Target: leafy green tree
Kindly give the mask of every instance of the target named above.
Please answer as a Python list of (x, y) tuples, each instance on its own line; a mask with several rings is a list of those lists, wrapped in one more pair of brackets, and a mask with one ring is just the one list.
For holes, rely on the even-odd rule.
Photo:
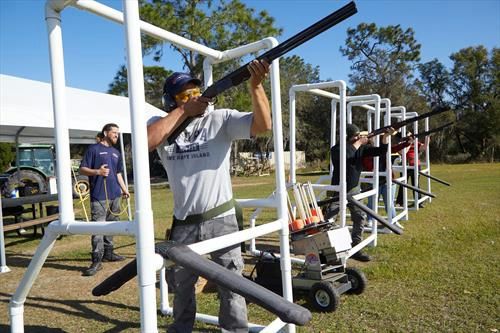
[(432, 105), (444, 105), (446, 98), (446, 92), (450, 84), (450, 74), (446, 67), (436, 59), (433, 59), (432, 61), (418, 65), (418, 69), (420, 76), (421, 90), (425, 96), (427, 101)]
[[(426, 102), (413, 78), (413, 74), (420, 58), (420, 47), (415, 38), (413, 29), (409, 28), (404, 31), (400, 25), (392, 25), (385, 27), (378, 27), (373, 23), (361, 23), (355, 28), (348, 28), (345, 46), (340, 48), (341, 53), (352, 61), (352, 72), (349, 76), (352, 87), (348, 93), (352, 95), (379, 94), (382, 98), (390, 98), (392, 106), (405, 106), (408, 112), (415, 111), (421, 113), (429, 110)], [(365, 111), (357, 112), (358, 108), (354, 107), (353, 122), (364, 128), (366, 121)]]
[[(330, 120), (330, 100), (307, 93), (297, 93), (295, 102), (296, 116), (296, 144), (297, 150), (302, 150), (306, 152), (306, 160), (310, 161), (318, 159), (325, 159), (328, 151), (328, 137)], [(299, 56), (284, 57), (280, 61), (280, 72), (281, 92), (285, 149), (289, 149), (289, 90), (294, 85), (320, 82), (320, 68), (307, 63)]]
[(390, 98), (393, 104), (403, 104), (403, 97), (410, 88), (408, 86), (412, 77), (413, 70), (420, 58), (420, 46), (415, 39), (413, 29), (409, 28), (404, 31), (400, 25), (392, 25), (378, 28), (375, 23), (361, 23), (355, 28), (348, 28), (345, 47), (340, 47), (341, 53), (353, 62), (351, 68), (353, 72), (349, 75), (350, 81), (355, 87), (354, 92), (359, 93), (377, 93), (383, 97)]
[[(165, 78), (172, 74), (172, 71), (166, 70), (162, 67), (158, 66), (146, 66), (143, 68), (144, 76), (144, 84), (146, 100), (150, 104), (162, 109), (162, 101), (161, 103), (164, 81), (165, 83)], [(121, 96), (128, 96), (127, 68), (122, 64), (119, 69), (113, 80), (109, 85), (108, 93)]]
[(13, 150), (13, 144), (7, 143), (0, 143), (0, 171), (4, 171), (9, 167), (11, 162), (15, 159), (15, 155), (12, 150)]
[[(217, 50), (227, 50), (270, 36), (276, 36), (281, 34), (281, 29), (274, 27), (274, 20), (265, 10), (258, 13), (238, 0), (226, 1), (217, 1), (216, 6), (212, 0), (155, 0), (151, 1), (141, 1), (141, 18), (154, 25), (193, 41)], [(180, 54), (185, 68), (194, 75), (201, 76), (202, 70), (202, 58), (198, 53), (170, 44), (170, 47)], [(153, 58), (158, 61), (161, 59), (165, 42), (145, 35), (143, 41), (144, 54), (153, 54)], [(227, 65), (218, 66), (220, 72), (228, 69)]]
[(457, 125), (462, 151), (469, 154), (472, 159), (487, 159), (494, 160), (498, 150), (500, 127), (500, 99), (498, 86), (500, 62), (500, 49), (493, 49), (490, 57), (487, 49), (483, 46), (463, 48), (450, 56), (454, 63), (451, 73), (451, 84), (449, 92), (452, 97), (458, 123)]
[[(305, 150), (307, 155), (306, 160), (324, 159), (328, 145), (323, 138), (329, 138), (329, 135), (324, 135), (325, 131), (329, 131), (329, 101), (325, 98), (319, 98), (310, 94), (298, 93), (296, 100), (296, 114), (297, 120), (296, 143), (298, 150)], [(319, 67), (307, 63), (300, 57), (295, 55), (293, 56), (280, 58), (280, 79), (281, 101), (283, 128), (284, 146), (285, 150), (289, 150), (289, 90), (293, 85), (319, 82)], [(239, 141), (239, 151), (245, 151), (257, 150), (259, 152), (272, 151), (272, 135), (260, 137), (252, 142), (244, 141)], [(271, 97), (269, 79), (264, 84), (268, 96)], [(324, 106), (320, 106), (322, 102), (328, 104), (326, 111)], [(248, 108), (250, 108), (250, 101), (248, 101)], [(227, 107), (231, 107), (231, 103), (228, 103)], [(316, 151), (316, 147), (322, 148)], [(245, 93), (245, 98), (248, 94), (249, 93)]]
[[(425, 97), (428, 104), (432, 107), (444, 106), (449, 104), (450, 97), (447, 93), (451, 83), (450, 74), (446, 67), (435, 58), (431, 61), (418, 65), (419, 78), (416, 83), (422, 93)], [(430, 149), (431, 159), (435, 161), (444, 161), (447, 154), (455, 148), (456, 144), (456, 132), (453, 127), (449, 127), (440, 132), (433, 134), (430, 143)], [(434, 128), (448, 122), (455, 120), (454, 112), (447, 112), (430, 118), (430, 127)]]

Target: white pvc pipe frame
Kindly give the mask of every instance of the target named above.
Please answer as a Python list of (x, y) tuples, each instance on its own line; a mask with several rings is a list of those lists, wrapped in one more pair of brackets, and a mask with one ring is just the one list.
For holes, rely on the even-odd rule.
[[(408, 212), (407, 205), (404, 207), (402, 212), (393, 216), (392, 211), (394, 204), (394, 200), (392, 190), (387, 186), (394, 186), (392, 183), (392, 160), (391, 158), (392, 152), (391, 148), (392, 144), (390, 139), (389, 143), (389, 147), (385, 157), (386, 159), (386, 168), (383, 175), (386, 177), (386, 183), (382, 186), (386, 186), (387, 200), (389, 206), (385, 208), (387, 215), (388, 222), (395, 223), (402, 219), (407, 220)], [(381, 109), (380, 111), (385, 113), (384, 122), (384, 126), (389, 126), (391, 123), (391, 118), (394, 117), (405, 119), (406, 113), (406, 108), (401, 106), (397, 107), (391, 107), (391, 102), (387, 99), (383, 99), (386, 103), (386, 107)], [(368, 132), (372, 132), (372, 115), (376, 112), (372, 109), (368, 109), (367, 118)], [(406, 165), (403, 168), (403, 175), (396, 180), (407, 182), (406, 181)], [(402, 129), (403, 135), (404, 137), (406, 133), (406, 126)], [(392, 112), (399, 111), (400, 113), (396, 114)], [(374, 204), (378, 207), (378, 202)], [(372, 173), (364, 173), (368, 175)], [(406, 162), (406, 155), (405, 157), (404, 156)]]
[[(339, 192), (339, 199), (340, 205), (339, 209), (340, 223), (341, 227), (345, 227), (346, 223), (347, 198), (346, 193), (346, 124), (352, 122), (352, 117), (349, 111), (352, 104), (359, 105), (369, 109), (375, 110), (375, 128), (380, 128), (380, 105), (381, 101), (385, 102), (390, 108), (390, 101), (387, 99), (381, 100), (379, 95), (346, 96), (346, 85), (343, 80), (326, 82), (296, 85), (292, 86), (289, 91), (290, 111), (289, 129), (290, 133), (290, 184), (296, 184), (296, 161), (295, 157), (296, 145), (296, 122), (295, 101), (297, 92), (308, 92), (318, 96), (326, 97), (331, 99), (331, 121), (330, 146), (336, 145), (336, 122), (337, 102), (340, 106), (340, 133), (339, 137), (340, 151), (340, 169), (339, 186), (319, 184), (323, 178), (319, 179), (317, 184), (313, 184), (313, 188), (319, 190), (333, 190)], [(377, 224), (373, 223), (370, 235), (347, 253), (349, 257), (367, 245), (377, 246)], [(378, 176), (379, 172), (378, 163), (379, 163), (377, 156), (374, 161), (374, 189), (357, 195), (354, 198), (359, 199), (367, 197), (371, 195), (375, 196), (375, 203), (378, 197)], [(262, 255), (263, 251), (257, 250), (256, 247), (255, 239), (251, 239), (250, 251), (253, 255), (258, 256)], [(256, 219), (262, 210), (259, 208), (251, 215), (250, 222), (251, 227), (255, 226)], [(339, 95), (323, 90), (321, 90), (327, 88), (339, 88)], [(292, 262), (301, 264), (305, 260), (297, 258), (291, 258)], [(330, 160), (330, 169), (329, 178), (331, 179), (333, 172), (333, 167)], [(376, 146), (380, 145), (378, 136), (376, 139)], [(374, 108), (368, 105), (375, 104)], [(377, 211), (377, 202), (374, 210)]]
[[(158, 332), (156, 305), (156, 271), (164, 267), (164, 259), (154, 253), (154, 230), (148, 165), (140, 161), (147, 161), (147, 135), (144, 108), (145, 103), (140, 31), (155, 37), (198, 52), (210, 59), (204, 63), (206, 85), (212, 81), (211, 64), (234, 58), (260, 49), (277, 45), (277, 40), (271, 38), (223, 52), (214, 50), (139, 20), (139, 10), (137, 1), (123, 0), (124, 14), (91, 0), (47, 0), (45, 10), (45, 14), (48, 30), (54, 112), (57, 162), (57, 170), (60, 216), (59, 220), (49, 224), (38, 248), (10, 302), (9, 311), (12, 332), (19, 333), (24, 332), (24, 302), (34, 282), (59, 235), (86, 234), (128, 235), (136, 237), (136, 245), (140, 299), (141, 332)], [(66, 107), (64, 61), (60, 12), (70, 5), (125, 25), (129, 80), (129, 96), (132, 128), (133, 158), (136, 200), (135, 205), (135, 221), (94, 222), (90, 223), (75, 220), (71, 190), (69, 140)], [(203, 254), (273, 232), (280, 231), (280, 242), (282, 277), (284, 296), (288, 301), (293, 302), (291, 279), (291, 270), (286, 200), (286, 185), (285, 180), (279, 75), (279, 63), (276, 59), (271, 65), (270, 73), (273, 121), (274, 147), (276, 154), (276, 192), (274, 197), (269, 199), (252, 199), (242, 200), (243, 206), (256, 205), (276, 208), (278, 217), (276, 221), (221, 237), (190, 245), (191, 250)], [(295, 332), (295, 325), (284, 323), (277, 319), (261, 331), (276, 332), (284, 327), (290, 332)], [(198, 315), (198, 318), (214, 323), (213, 316)], [(263, 326), (249, 325), (253, 328)]]
[[(405, 148), (402, 158), (403, 174), (405, 184), (407, 181), (407, 169), (410, 169), (410, 172), (413, 172), (415, 181), (415, 186), (419, 187), (419, 169), (414, 167), (409, 166), (406, 157), (407, 148)], [(425, 156), (423, 165), (426, 165), (420, 171), (427, 174), (430, 174), (430, 160), (429, 141), (429, 137), (426, 137), (424, 141), (425, 151)], [(419, 204), (427, 201), (432, 202), (432, 198), (430, 196), (424, 195), (414, 192), (415, 196), (414, 205), (411, 210), (419, 210)], [(418, 112), (401, 112), (401, 115), (392, 115), (392, 117), (398, 117), (403, 120), (408, 118), (410, 119), (418, 116)], [(410, 210), (408, 206), (408, 188), (403, 188), (404, 210)], [(415, 139), (414, 143), (415, 159), (419, 161), (419, 140)], [(413, 134), (419, 134), (418, 121), (413, 122)], [(431, 182), (430, 177), (426, 179), (427, 186), (425, 190), (431, 193)], [(427, 117), (424, 121), (424, 131), (429, 131), (429, 118)], [(403, 127), (402, 134), (404, 137), (406, 134), (406, 127)]]

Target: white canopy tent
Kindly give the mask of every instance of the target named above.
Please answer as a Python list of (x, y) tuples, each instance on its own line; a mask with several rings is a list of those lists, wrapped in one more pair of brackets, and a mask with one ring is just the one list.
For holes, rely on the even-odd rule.
[[(33, 143), (55, 143), (54, 130), (54, 115), (52, 97), (51, 84), (7, 75), (0, 74), (0, 142)], [(114, 95), (67, 87), (67, 104), (70, 142), (76, 144), (95, 143), (95, 136), (106, 123), (116, 123), (120, 128), (121, 133), (131, 133), (130, 108), (128, 98)], [(6, 265), (3, 232), (3, 218), (0, 211), (0, 273), (9, 271)], [(145, 109), (148, 115), (146, 119), (156, 115), (163, 115), (163, 111), (147, 103)]]
[[(54, 143), (54, 119), (51, 87), (50, 83), (35, 81), (8, 75), (0, 74), (0, 142), (15, 142), (18, 133), (18, 143)], [(118, 124), (122, 133), (131, 133), (130, 110), (128, 98), (119, 96), (67, 87), (67, 103), (70, 137), (71, 143), (94, 143), (97, 132), (101, 130), (103, 125), (110, 122)], [(145, 109), (149, 116), (164, 114), (161, 110), (147, 103)]]

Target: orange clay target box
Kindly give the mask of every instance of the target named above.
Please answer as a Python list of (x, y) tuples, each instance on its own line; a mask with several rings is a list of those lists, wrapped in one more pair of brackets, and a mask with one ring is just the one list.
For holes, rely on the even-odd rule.
[[(289, 187), (288, 196), (288, 207), (290, 236), (293, 268), (292, 273), (292, 283), (294, 295), (307, 294), (309, 301), (315, 309), (321, 312), (331, 312), (336, 310), (340, 302), (340, 295), (345, 293), (360, 294), (364, 291), (368, 280), (360, 269), (346, 267), (347, 260), (351, 249), (351, 237), (348, 227), (340, 227), (331, 220), (325, 221), (321, 210), (318, 206), (311, 184), (307, 184), (295, 184)], [(280, 293), (281, 289), (281, 267), (280, 258), (271, 253), (263, 252), (256, 265), (256, 277), (251, 276), (254, 281), (275, 292)]]

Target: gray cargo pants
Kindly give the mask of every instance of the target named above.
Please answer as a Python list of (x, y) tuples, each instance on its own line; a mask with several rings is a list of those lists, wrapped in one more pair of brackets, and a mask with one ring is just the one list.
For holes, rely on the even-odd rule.
[[(196, 313), (195, 286), (198, 276), (180, 266), (175, 266), (167, 270), (167, 281), (174, 291), (173, 311), (174, 323), (167, 328), (167, 333), (187, 333), (192, 332)], [(238, 226), (235, 214), (213, 219), (198, 224), (182, 225), (175, 226), (171, 233), (170, 240), (186, 244), (190, 244), (224, 235), (238, 231)], [(218, 287), (220, 303), (219, 314), (219, 323), (222, 332), (248, 332), (247, 311), (246, 302), (243, 297), (224, 288)], [(241, 275), (244, 265), (241, 253), (240, 243), (215, 251), (210, 254), (212, 260), (224, 267)]]
[[(356, 206), (352, 204), (348, 203), (347, 207), (349, 210), (351, 215), (352, 225), (351, 235), (352, 241), (352, 246), (356, 245), (362, 241), (363, 228), (365, 217), (364, 213)], [(329, 205), (327, 209), (327, 215), (332, 216), (337, 215), (339, 212), (340, 205), (338, 193), (335, 193), (334, 198), (337, 199)], [(354, 195), (360, 193), (359, 188), (357, 187), (350, 190), (346, 195)]]
[[(91, 239), (92, 251), (92, 258), (100, 262), (102, 259), (105, 251), (113, 251), (114, 244), (112, 236), (102, 235), (92, 235)], [(91, 217), (92, 221), (114, 221), (119, 220), (118, 216), (112, 214), (107, 210), (107, 206), (106, 201), (95, 201), (90, 203), (91, 205)], [(109, 206), (112, 211), (116, 213), (116, 214), (120, 212), (120, 202), (121, 198), (118, 197), (113, 200), (109, 200)]]

